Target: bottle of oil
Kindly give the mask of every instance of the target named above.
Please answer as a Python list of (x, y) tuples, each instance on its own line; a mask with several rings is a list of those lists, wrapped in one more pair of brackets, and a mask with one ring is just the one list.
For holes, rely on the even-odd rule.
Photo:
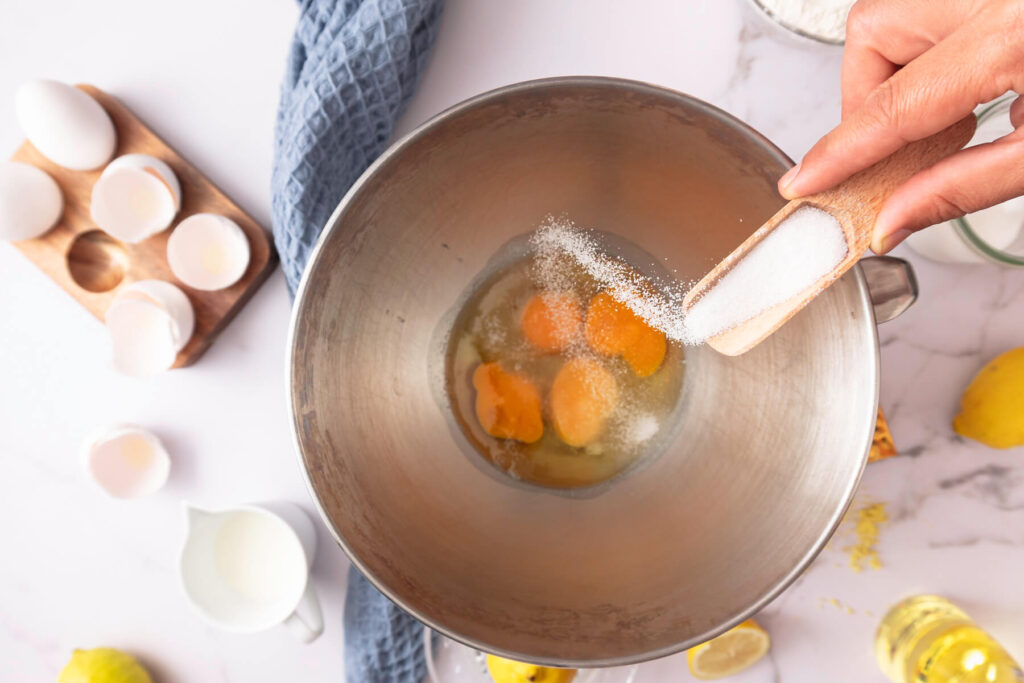
[(932, 595), (921, 595), (906, 600), (893, 607), (881, 622), (876, 637), (876, 655), (881, 668), (894, 683), (1024, 683), (1024, 671), (998, 643), (982, 630), (961, 610), (944, 598)]

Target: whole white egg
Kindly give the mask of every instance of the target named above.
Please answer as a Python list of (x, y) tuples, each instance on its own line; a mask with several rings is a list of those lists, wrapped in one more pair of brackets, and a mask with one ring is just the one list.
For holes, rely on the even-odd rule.
[(11, 241), (30, 239), (42, 235), (55, 225), (63, 212), (63, 196), (55, 180), (44, 171), (32, 165), (18, 162), (2, 162), (0, 166), (0, 240)]
[(91, 170), (104, 165), (112, 158), (116, 145), (116, 133), (112, 120), (100, 104), (86, 93), (72, 86), (52, 80), (35, 80), (22, 85), (16, 92), (15, 103), (18, 122), (32, 144), (45, 156), (58, 165), (75, 170)]

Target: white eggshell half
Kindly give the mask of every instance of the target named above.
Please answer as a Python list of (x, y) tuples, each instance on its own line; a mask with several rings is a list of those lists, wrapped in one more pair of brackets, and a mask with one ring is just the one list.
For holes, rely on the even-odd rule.
[(159, 280), (141, 280), (129, 285), (117, 295), (111, 307), (119, 300), (142, 299), (156, 304), (168, 312), (174, 322), (173, 329), (174, 340), (177, 351), (185, 346), (193, 334), (195, 322), (194, 310), (188, 297), (182, 290), (172, 283)]
[(109, 161), (115, 152), (117, 137), (113, 122), (100, 104), (90, 96), (73, 86), (50, 80), (35, 80), (21, 85), (15, 95), (15, 105), (18, 122), (32, 144), (45, 156), (58, 165), (75, 170), (89, 170), (97, 168)]
[(114, 425), (102, 430), (86, 441), (83, 451), (86, 472), (93, 481), (112, 497), (123, 499), (137, 498), (149, 495), (160, 489), (166, 483), (170, 469), (170, 457), (160, 440), (152, 433), (140, 427), (132, 425)]
[(149, 377), (172, 367), (177, 355), (173, 329), (174, 323), (169, 313), (158, 305), (142, 300), (123, 300), (110, 306), (106, 315), (106, 325), (112, 341), (114, 367), (121, 373), (136, 377)]
[(114, 367), (122, 373), (139, 377), (148, 377), (168, 369), (174, 364), (178, 353), (187, 343), (193, 334), (195, 323), (194, 311), (188, 297), (176, 285), (158, 280), (146, 280), (133, 283), (119, 292), (107, 309), (106, 323), (113, 345)]
[(171, 233), (167, 246), (167, 258), (173, 274), (188, 286), (207, 291), (226, 288), (238, 281), (244, 274), (250, 262), (250, 248), (247, 236), (237, 223), (221, 215), (206, 213), (186, 217)]
[(169, 227), (181, 205), (181, 189), (177, 178), (170, 167), (160, 160), (148, 155), (133, 154), (120, 157), (109, 164), (93, 187), (90, 206), (91, 217), (98, 227), (117, 239), (131, 243), (137, 243)]
[(45, 233), (53, 227), (62, 215), (64, 203), (62, 193), (55, 180), (44, 171), (32, 165), (18, 162), (0, 163), (0, 240), (16, 241), (35, 238)]
[(110, 162), (104, 170), (104, 174), (120, 168), (132, 168), (145, 171), (157, 177), (165, 183), (173, 198), (176, 211), (180, 209), (182, 198), (182, 190), (178, 179), (172, 168), (159, 158), (145, 154), (134, 153), (120, 156)]

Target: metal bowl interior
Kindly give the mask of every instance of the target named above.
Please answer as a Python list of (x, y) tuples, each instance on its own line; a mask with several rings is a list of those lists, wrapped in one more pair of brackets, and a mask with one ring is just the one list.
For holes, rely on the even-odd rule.
[(697, 100), (652, 86), (610, 79), (570, 78), (527, 83), (488, 93), (449, 110), (399, 142), (367, 172), (339, 205), (311, 259), (296, 302), (290, 347), (290, 400), (295, 436), (313, 495), (328, 526), (359, 568), (399, 605), (452, 638), (507, 656), (569, 666), (624, 664), (671, 653), (705, 640), (746, 617), (787, 586), (821, 549), (849, 503), (870, 446), (877, 400), (877, 339), (863, 277), (856, 268), (768, 340), (740, 358), (725, 358), (706, 348), (689, 348), (676, 435), (665, 451), (607, 487), (572, 494), (522, 485), (494, 472), (463, 440), (440, 390), (444, 332), (467, 288), (506, 242), (533, 230), (549, 212), (624, 237), (688, 280), (700, 277), (781, 205), (774, 181), (789, 163), (777, 149), (741, 123)]

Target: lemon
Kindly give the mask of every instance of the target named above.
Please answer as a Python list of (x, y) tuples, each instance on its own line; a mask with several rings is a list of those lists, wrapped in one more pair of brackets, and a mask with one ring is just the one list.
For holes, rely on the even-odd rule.
[(506, 659), (493, 655), (488, 655), (486, 659), (488, 671), (495, 683), (569, 683), (574, 680), (577, 673), (575, 669), (564, 669), (547, 667)]
[(994, 448), (1007, 448), (1024, 445), (1024, 346), (1004, 353), (989, 362), (975, 377), (965, 391), (961, 400), (961, 412), (953, 419), (953, 428), (958, 434), (975, 440)]
[(150, 675), (133, 656), (115, 649), (102, 647), (89, 650), (76, 649), (72, 654), (71, 660), (61, 672), (56, 683), (153, 683)]
[(704, 680), (716, 679), (732, 675), (748, 668), (758, 661), (768, 652), (770, 645), (769, 635), (752, 619), (744, 622), (721, 635), (691, 649), (687, 653), (687, 659), (690, 671), (694, 677)]

